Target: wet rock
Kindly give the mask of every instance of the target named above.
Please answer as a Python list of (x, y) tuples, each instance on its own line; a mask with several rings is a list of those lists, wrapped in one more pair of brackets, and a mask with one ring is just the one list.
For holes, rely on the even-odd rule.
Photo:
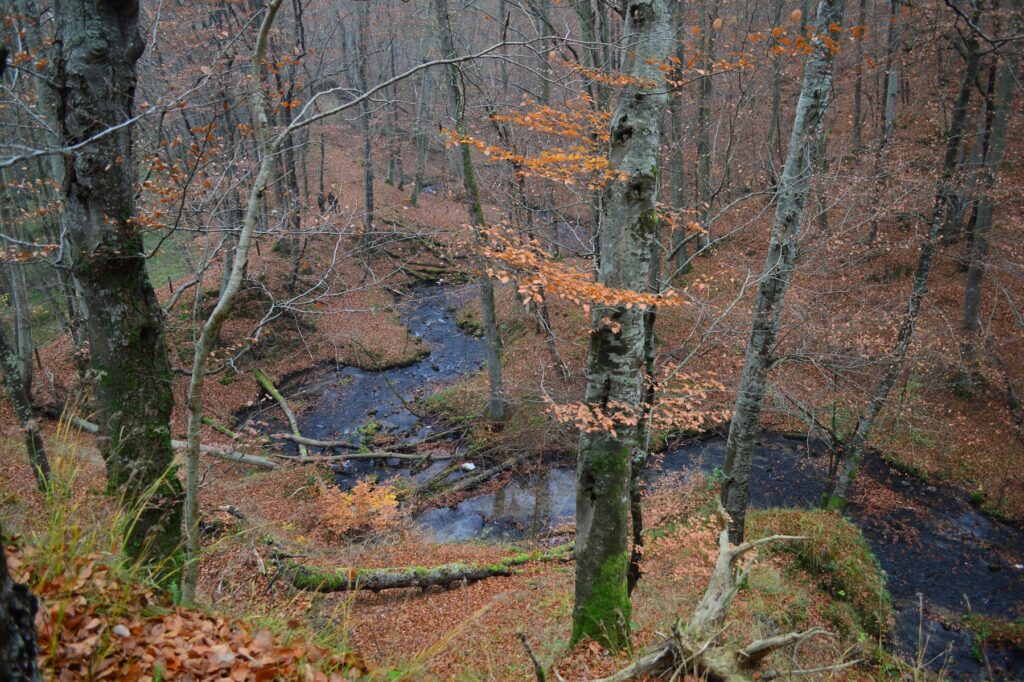
[(936, 486), (930, 485), (924, 488), (925, 493), (933, 494), (938, 492), (938, 488)]

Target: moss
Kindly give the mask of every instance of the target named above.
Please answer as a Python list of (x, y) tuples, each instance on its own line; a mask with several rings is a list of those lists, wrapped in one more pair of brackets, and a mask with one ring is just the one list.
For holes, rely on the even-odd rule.
[(589, 636), (613, 651), (619, 651), (628, 644), (629, 626), (631, 614), (631, 605), (627, 589), (627, 574), (629, 563), (629, 552), (623, 552), (606, 558), (600, 567), (591, 588), (589, 597), (577, 605), (570, 642), (574, 644), (584, 638)]
[(777, 554), (784, 553), (793, 556), (799, 566), (818, 578), (820, 587), (837, 599), (850, 605), (865, 631), (876, 637), (882, 636), (890, 629), (893, 619), (891, 599), (885, 586), (885, 575), (860, 532), (852, 523), (832, 511), (769, 510), (753, 512), (748, 516), (747, 526), (751, 539), (775, 533), (807, 536), (809, 540), (798, 542), (775, 543), (766, 550)]

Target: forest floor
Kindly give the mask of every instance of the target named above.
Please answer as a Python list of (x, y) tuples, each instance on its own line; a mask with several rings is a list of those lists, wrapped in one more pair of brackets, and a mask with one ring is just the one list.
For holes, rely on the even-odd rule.
[[(588, 679), (624, 664), (592, 644), (566, 650), (572, 600), (572, 565), (558, 562), (530, 563), (511, 576), (495, 577), (452, 590), (404, 590), (331, 596), (297, 593), (275, 575), (270, 542), (324, 566), (427, 566), (456, 560), (490, 562), (515, 552), (505, 545), (477, 543), (433, 544), (406, 530), (360, 538), (340, 538), (324, 527), (318, 482), (329, 478), (319, 465), (287, 466), (273, 472), (250, 472), (235, 464), (205, 461), (202, 507), (212, 529), (202, 570), (201, 603), (258, 625), (299, 621), (321, 640), (409, 678), (521, 679), (530, 675), (530, 661), (515, 633), (522, 632), (544, 665), (554, 665), (566, 679)], [(872, 443), (890, 463), (925, 479), (949, 481), (970, 491), (987, 511), (1019, 523), (1024, 520), (1024, 437), (1007, 404), (1007, 388), (1024, 378), (1024, 340), (1019, 313), (1005, 303), (1024, 297), (1012, 276), (990, 286), (985, 320), (993, 338), (1002, 340), (980, 364), (984, 382), (968, 397), (952, 381), (963, 368), (957, 326), (963, 283), (953, 246), (938, 260), (908, 369)], [(258, 367), (277, 381), (328, 362), (373, 368), (405, 363), (424, 351), (394, 313), (395, 293), (416, 280), (402, 262), (415, 257), (430, 273), (471, 271), (464, 244), (464, 206), (445, 192), (421, 195), (420, 207), (409, 207), (406, 194), (382, 183), (378, 191), (379, 217), (396, 235), (382, 251), (367, 259), (343, 255), (331, 274), (332, 288), (342, 294), (321, 299), (297, 316), (284, 316), (269, 327), (254, 352), (207, 384), (207, 414), (226, 424), (262, 399), (251, 371)], [(802, 269), (790, 296), (785, 323), (793, 331), (784, 342), (792, 358), (773, 370), (774, 391), (764, 419), (766, 429), (808, 432), (808, 419), (794, 404), (819, 405), (814, 429), (846, 430), (879, 368), (866, 359), (889, 347), (910, 285), (918, 230), (896, 215), (886, 217), (878, 248), (857, 245), (858, 221), (839, 240), (817, 231), (804, 247), (806, 262), (842, 262), (840, 270)], [(683, 278), (692, 304), (658, 312), (658, 341), (663, 360), (680, 359), (698, 347), (686, 371), (704, 381), (734, 387), (741, 366), (753, 291), (743, 283), (761, 269), (770, 215), (755, 197), (745, 210), (729, 213), (714, 229), (732, 236)], [(505, 332), (504, 369), (512, 409), (511, 428), (494, 434), (482, 423), (471, 425), (474, 435), (512, 446), (571, 452), (573, 435), (542, 415), (543, 397), (565, 404), (582, 396), (588, 318), (577, 306), (552, 296), (549, 301), (559, 354), (574, 373), (566, 383), (557, 379), (531, 319), (511, 286), (498, 287), (498, 314)], [(692, 486), (653, 492), (647, 502), (651, 527), (666, 527), (644, 556), (646, 573), (635, 596), (636, 646), (649, 643), (696, 602), (712, 564), (713, 534), (700, 513), (680, 523), (706, 499)], [(801, 647), (799, 665), (809, 668), (847, 658), (873, 657), (861, 624), (784, 553), (764, 559), (750, 581), (761, 589), (741, 591), (728, 628), (736, 635), (766, 631), (766, 614), (785, 614), (786, 627), (844, 624), (840, 637)], [(0, 506), (8, 526), (28, 537), (46, 526), (47, 504), (34, 489), (13, 414), (4, 400), (0, 405), (4, 449), (15, 455), (0, 459)], [(103, 491), (102, 461), (86, 437), (73, 448), (51, 422), (45, 428), (55, 454), (68, 448), (81, 467), (76, 483), (82, 526), (102, 525), (111, 510)], [(81, 412), (69, 342), (61, 337), (42, 349), (36, 401)], [(337, 215), (307, 217), (342, 224), (358, 211), (362, 172), (343, 152), (329, 153), (329, 176), (346, 205)], [(270, 291), (282, 291), (292, 263), (267, 240), (248, 271)], [(187, 368), (194, 296), (187, 294), (167, 318), (173, 363)], [(477, 414), (486, 394), (483, 375), (460, 382), (447, 399), (455, 417)], [(252, 289), (225, 330), (226, 339), (246, 339), (267, 302)], [(1008, 196), (992, 239), (1007, 242), (1020, 230), (1024, 198)], [(852, 370), (838, 383), (806, 356), (839, 349), (850, 354)], [(309, 278), (328, 262), (333, 245), (311, 237), (300, 273)], [(207, 427), (203, 441), (245, 449), (258, 446), (255, 432), (236, 442)], [(874, 659), (872, 665), (843, 672), (849, 679), (876, 678), (896, 662)], [(730, 390), (710, 390), (702, 407), (710, 415), (729, 409)], [(182, 376), (173, 427), (176, 438), (184, 433)], [(202, 288), (214, 292), (220, 275), (213, 267)], [(334, 150), (346, 149), (344, 134), (332, 129)], [(158, 290), (163, 302), (186, 278)], [(460, 315), (471, 320), (477, 313), (472, 302)], [(696, 327), (704, 338), (697, 347), (691, 333)], [(424, 242), (436, 251), (422, 256)], [(212, 303), (204, 292), (199, 307)]]

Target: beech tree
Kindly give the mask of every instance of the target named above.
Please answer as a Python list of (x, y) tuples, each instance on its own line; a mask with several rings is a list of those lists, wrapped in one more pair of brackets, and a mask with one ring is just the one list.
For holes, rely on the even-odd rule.
[(776, 212), (765, 263), (755, 300), (752, 327), (729, 429), (721, 494), (722, 503), (730, 517), (730, 541), (738, 545), (743, 539), (754, 442), (759, 430), (768, 373), (773, 363), (785, 297), (797, 262), (800, 233), (813, 174), (814, 151), (831, 94), (833, 61), (837, 46), (831, 34), (838, 31), (843, 14), (843, 0), (823, 0), (819, 3), (815, 33), (812, 39), (813, 50), (806, 63), (787, 156), (776, 197)]
[(95, 402), (101, 434), (99, 445), (106, 463), (109, 490), (136, 519), (128, 528), (124, 549), (129, 555), (163, 561), (180, 549), (183, 488), (171, 467), (173, 459), (169, 423), (174, 401), (161, 310), (146, 271), (141, 229), (135, 218), (135, 190), (136, 172), (132, 130), (137, 61), (146, 46), (139, 28), (139, 2), (98, 3), (90, 0), (57, 0), (54, 6), (57, 51), (58, 111), (61, 145), (71, 150), (63, 183), (63, 198), (74, 272), (88, 311), (87, 328), (91, 368), (95, 374)]
[[(590, 636), (615, 650), (627, 644), (631, 609), (628, 591), (629, 547), (629, 496), (632, 455), (642, 445), (636, 417), (643, 397), (645, 330), (644, 306), (603, 304), (592, 308), (585, 404), (601, 412), (627, 411), (612, 429), (584, 430), (579, 446), (576, 509), (576, 570), (572, 641)], [(658, 152), (661, 141), (661, 117), (668, 99), (659, 65), (665, 63), (672, 47), (671, 10), (666, 0), (637, 0), (626, 3), (622, 47), (626, 54), (622, 72), (634, 82), (621, 91), (610, 126), (609, 169), (617, 174), (606, 186), (603, 202), (599, 283), (611, 288), (645, 291), (649, 282), (652, 253), (657, 233)]]

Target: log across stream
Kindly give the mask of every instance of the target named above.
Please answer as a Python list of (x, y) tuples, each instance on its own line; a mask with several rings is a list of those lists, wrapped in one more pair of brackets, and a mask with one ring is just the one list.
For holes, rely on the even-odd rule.
[[(894, 470), (877, 456), (868, 456), (859, 483), (870, 489), (887, 488), (887, 508), (881, 513), (852, 503), (848, 515), (861, 529), (887, 575), (898, 618), (892, 644), (908, 656), (915, 656), (922, 637), (928, 640), (926, 660), (955, 679), (984, 679), (987, 675), (974, 650), (970, 632), (945, 628), (934, 615), (939, 612), (964, 613), (968, 602), (973, 613), (1015, 619), (1024, 616), (1024, 531), (986, 516), (974, 508), (963, 489), (924, 482)], [(400, 307), (401, 320), (430, 348), (430, 355), (407, 366), (374, 372), (352, 368), (326, 368), (281, 384), (289, 399), (300, 397), (309, 405), (298, 418), (304, 437), (359, 441), (359, 429), (370, 422), (411, 442), (430, 437), (435, 427), (417, 414), (416, 400), (482, 368), (484, 352), (481, 342), (457, 327), (454, 309), (473, 294), (472, 286), (415, 288)], [(455, 506), (427, 509), (412, 520), (423, 534), (439, 543), (478, 540), (514, 541), (552, 532), (573, 522), (576, 475), (571, 462), (539, 459), (497, 491), (466, 498)], [(826, 458), (817, 446), (802, 439), (764, 434), (755, 452), (750, 501), (754, 507), (814, 508), (821, 494)], [(724, 458), (723, 438), (697, 438), (665, 453), (648, 477), (652, 483), (665, 474), (720, 468)], [(342, 486), (350, 485), (362, 475), (403, 476), (422, 482), (444, 470), (449, 463), (441, 460), (414, 474), (405, 460), (348, 462), (337, 478)], [(1024, 651), (989, 650), (989, 660), (1003, 669), (1002, 679), (1024, 679)], [(916, 600), (919, 592), (924, 599), (923, 619)]]

